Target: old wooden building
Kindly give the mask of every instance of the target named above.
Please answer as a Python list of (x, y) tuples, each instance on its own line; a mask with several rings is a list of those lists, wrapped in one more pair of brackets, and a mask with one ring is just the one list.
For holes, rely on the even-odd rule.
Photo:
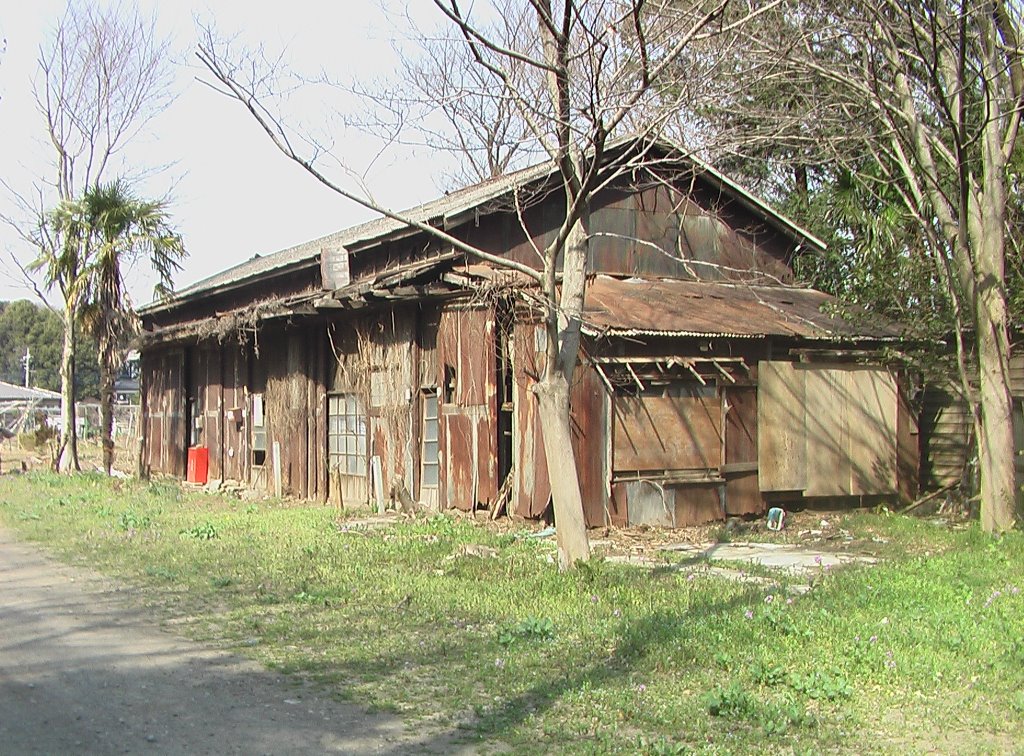
[[(428, 507), (501, 508), (524, 517), (543, 517), (549, 507), (548, 466), (572, 461), (545, 459), (531, 386), (541, 371), (545, 337), (531, 286), (503, 267), (470, 259), (421, 230), (384, 218), (236, 266), (144, 309), (143, 378), (144, 464), (149, 471), (184, 476), (189, 447), (208, 449), (210, 477), (235, 479), (301, 497), (350, 503), (383, 500), (401, 485)], [(889, 326), (852, 324), (822, 313), (828, 296), (793, 284), (795, 257), (822, 252), (821, 243), (711, 168), (663, 149), (659, 162), (618, 176), (588, 207), (588, 278), (583, 347), (572, 393), (575, 452), (589, 524), (687, 524), (762, 510), (776, 499), (910, 495), (916, 485), (916, 428), (902, 395), (900, 377), (878, 362), (881, 346), (900, 335)], [(538, 267), (538, 252), (556, 231), (564, 205), (549, 166), (541, 165), (468, 188), (407, 211), (406, 218), (441, 229), (502, 258)]]

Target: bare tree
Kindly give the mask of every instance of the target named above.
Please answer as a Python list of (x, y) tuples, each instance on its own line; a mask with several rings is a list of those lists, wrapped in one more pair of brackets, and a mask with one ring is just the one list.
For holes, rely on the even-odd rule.
[(73, 1), (56, 25), (51, 40), (40, 49), (38, 79), (35, 85), (35, 101), (45, 120), (48, 138), (53, 148), (54, 170), (47, 186), (37, 188), (39, 203), (31, 229), (23, 235), (37, 245), (36, 269), (46, 271), (47, 284), (59, 289), (63, 302), (64, 337), (61, 373), (63, 423), (57, 469), (78, 469), (74, 374), (75, 328), (92, 261), (87, 258), (92, 248), (84, 239), (69, 237), (59, 220), (62, 211), (45, 212), (43, 202), (54, 193), (60, 206), (75, 202), (89, 188), (97, 186), (131, 140), (171, 101), (169, 42), (157, 33), (154, 20), (141, 15), (133, 5), (100, 5)]
[[(491, 92), (522, 121), (531, 146), (553, 167), (565, 209), (551, 243), (537, 251), (537, 267), (516, 263), (469, 245), (440, 229), (400, 216), (334, 177), (300, 148), (308, 144), (289, 127), (287, 116), (273, 110), (276, 93), (273, 74), (265, 69), (263, 53), (237, 53), (207, 30), (197, 55), (215, 79), (212, 84), (243, 105), (262, 127), (278, 149), (340, 195), (385, 216), (403, 222), (474, 258), (516, 270), (537, 284), (543, 304), (547, 343), (543, 372), (534, 387), (548, 460), (563, 459), (572, 446), (569, 413), (570, 384), (578, 358), (586, 281), (588, 204), (595, 193), (612, 181), (648, 164), (650, 143), (674, 118), (687, 90), (666, 88), (664, 78), (687, 51), (732, 31), (780, 2), (771, 2), (726, 21), (722, 13), (728, 2), (658, 2), (662, 14), (648, 14), (643, 0), (538, 0), (465, 8), (456, 0), (434, 0), (435, 6), (486, 84), (473, 90), (474, 95)], [(577, 471), (574, 464), (549, 465), (561, 569), (590, 556)], [(636, 150), (607, 150), (611, 139), (629, 128), (636, 135)], [(505, 23), (517, 12), (530, 20), (529, 26)]]
[[(543, 80), (525, 66), (508, 67), (509, 83), (496, 80), (491, 72), (475, 63), (472, 52), (455, 28), (441, 34), (425, 32), (410, 22), (406, 44), (395, 44), (399, 59), (395, 76), (380, 83), (355, 82), (344, 87), (358, 98), (361, 107), (343, 118), (348, 126), (374, 134), (385, 141), (394, 141), (455, 155), (456, 161), (442, 188), (452, 189), (499, 176), (540, 157), (527, 122), (521, 117), (517, 97), (535, 101), (543, 98)], [(505, 1), (497, 20), (502, 40), (520, 40), (535, 35), (533, 10), (525, 5)]]
[(717, 126), (744, 125), (735, 145), (739, 153), (753, 155), (760, 145), (786, 143), (791, 154), (813, 155), (841, 166), (883, 205), (899, 207), (918, 229), (913, 252), (926, 255), (952, 309), (949, 329), (957, 341), (961, 382), (973, 405), (979, 462), (982, 525), (987, 532), (999, 532), (1014, 526), (1015, 496), (1006, 279), (1009, 162), (1017, 149), (1024, 90), (1021, 4), (999, 0), (857, 0), (842, 5), (815, 1), (789, 4), (758, 27), (745, 28), (747, 54), (737, 65), (737, 74), (765, 83), (773, 96), (727, 102)]

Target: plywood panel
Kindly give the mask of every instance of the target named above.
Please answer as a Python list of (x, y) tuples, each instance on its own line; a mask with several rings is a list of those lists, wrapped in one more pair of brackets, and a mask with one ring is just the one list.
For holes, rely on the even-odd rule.
[(906, 374), (902, 374), (898, 382), (897, 445), (897, 484), (899, 496), (904, 503), (910, 503), (919, 495), (920, 453), (919, 434), (917, 417), (910, 396), (915, 387)]
[(851, 480), (850, 487), (852, 495), (870, 495), (896, 493), (897, 488), (896, 470), (897, 450), (897, 420), (898, 396), (895, 377), (885, 370), (848, 370), (842, 374), (850, 398), (848, 420), (849, 452), (851, 467)]
[(851, 460), (849, 454), (849, 428), (852, 396), (842, 371), (815, 368), (809, 369), (798, 367), (797, 372), (803, 375), (805, 383), (806, 473), (805, 496), (842, 496), (851, 494)]
[(805, 439), (805, 389), (803, 373), (798, 373), (792, 363), (769, 361), (760, 361), (758, 365), (758, 389), (757, 412), (759, 476), (759, 486), (762, 491), (795, 491), (806, 487)]
[(757, 400), (756, 389), (751, 386), (731, 386), (723, 389), (724, 398), (728, 408), (725, 414), (725, 463), (757, 462)]
[(666, 395), (660, 396), (643, 393), (637, 396), (614, 396), (613, 468), (615, 472), (719, 468), (722, 463), (722, 430), (720, 401), (717, 396), (700, 396), (701, 389), (683, 384), (667, 387)]
[(675, 527), (682, 527), (693, 526), (724, 519), (722, 504), (720, 498), (720, 487), (716, 485), (689, 485), (680, 487), (675, 490)]
[(761, 495), (758, 483), (758, 475), (756, 470), (748, 472), (726, 474), (725, 495), (725, 513), (731, 516), (738, 516), (760, 514), (766, 512), (766, 505)]

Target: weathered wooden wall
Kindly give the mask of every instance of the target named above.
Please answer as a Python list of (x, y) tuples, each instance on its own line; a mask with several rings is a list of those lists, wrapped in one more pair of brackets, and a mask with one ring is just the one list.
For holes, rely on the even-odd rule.
[(274, 487), (273, 457), (275, 442), (279, 449), (283, 492), (287, 494), (310, 499), (325, 499), (327, 494), (326, 445), (326, 378), (325, 361), (326, 341), (323, 323), (311, 323), (305, 326), (280, 327), (263, 332), (259, 338), (259, 354), (254, 357), (253, 375), (265, 376), (264, 400), (267, 435), (267, 452), (263, 468), (253, 472), (271, 491)]
[(145, 437), (142, 463), (147, 473), (153, 472), (179, 476), (185, 475), (187, 437), (186, 414), (185, 362), (183, 349), (169, 349), (148, 351), (142, 355), (140, 368), (142, 377), (142, 420)]

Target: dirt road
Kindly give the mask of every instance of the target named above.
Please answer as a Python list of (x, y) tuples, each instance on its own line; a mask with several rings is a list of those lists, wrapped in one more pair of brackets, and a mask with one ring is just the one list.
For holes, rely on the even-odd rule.
[(370, 715), (355, 706), (338, 703), (228, 653), (208, 649), (161, 630), (155, 619), (128, 601), (124, 589), (87, 571), (58, 564), (30, 545), (17, 542), (11, 533), (0, 528), (0, 754), (93, 754), (138, 753), (197, 754), (283, 754), (451, 752), (458, 749), (445, 735), (416, 737), (395, 717)]

